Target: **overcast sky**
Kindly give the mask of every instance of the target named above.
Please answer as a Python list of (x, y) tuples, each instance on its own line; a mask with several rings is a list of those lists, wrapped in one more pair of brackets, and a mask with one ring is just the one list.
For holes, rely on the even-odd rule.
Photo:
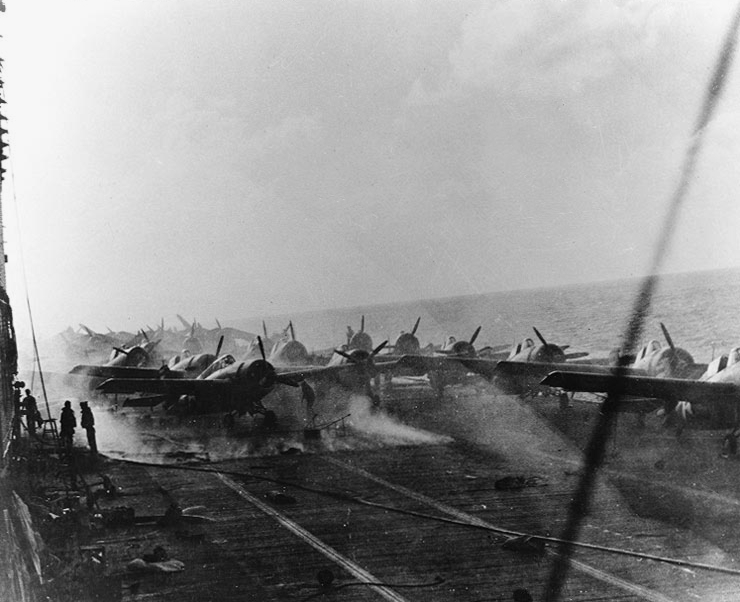
[[(573, 1), (250, 0), (7, 0), (0, 22), (11, 162), (2, 190), (9, 286), (21, 335), (25, 327), (23, 262), (37, 329), (47, 335), (77, 323), (132, 330), (173, 314), (219, 319), (637, 276), (644, 271), (734, 5), (730, 2)], [(678, 271), (740, 266), (740, 79), (736, 65), (710, 130), (667, 268)]]

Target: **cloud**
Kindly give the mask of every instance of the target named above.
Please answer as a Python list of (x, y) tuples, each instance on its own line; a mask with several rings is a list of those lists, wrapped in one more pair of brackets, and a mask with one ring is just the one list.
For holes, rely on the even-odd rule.
[(675, 25), (677, 10), (672, 4), (656, 0), (649, 2), (593, 2), (580, 0), (569, 2), (514, 2), (482, 3), (477, 11), (472, 12), (462, 24), (459, 37), (449, 53), (450, 70), (447, 78), (436, 83), (420, 78), (412, 84), (406, 102), (413, 106), (447, 101), (480, 90), (495, 90), (497, 94), (507, 96), (548, 97), (567, 95), (611, 78), (616, 72), (639, 68), (643, 53), (658, 48)]

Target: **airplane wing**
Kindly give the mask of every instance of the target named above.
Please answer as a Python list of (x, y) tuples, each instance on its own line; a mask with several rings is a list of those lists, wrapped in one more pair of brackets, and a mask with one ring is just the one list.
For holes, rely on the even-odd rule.
[[(314, 380), (331, 380), (344, 373), (351, 373), (363, 368), (356, 364), (348, 363), (334, 366), (316, 366), (293, 368), (282, 370), (277, 366), (278, 375), (281, 380), (290, 381), (297, 383), (303, 380), (309, 379)], [(387, 361), (374, 363), (374, 370), (381, 373), (389, 370), (399, 363), (396, 361)]]
[[(543, 379), (549, 374), (553, 372), (566, 373), (577, 372), (585, 374), (592, 374), (611, 375), (613, 368), (596, 364), (576, 363), (526, 362), (502, 361), (492, 368), (492, 372), (489, 377), (496, 376), (516, 378), (521, 377)], [(645, 376), (645, 372), (641, 370), (627, 369), (627, 374), (634, 376)], [(486, 369), (491, 372), (491, 368)]]
[[(70, 370), (70, 374), (80, 375), (84, 376), (110, 379), (114, 378), (119, 379), (155, 379), (162, 375), (158, 368), (144, 368), (117, 366), (93, 365), (77, 365)], [(184, 376), (184, 373), (170, 371), (169, 374), (174, 378)]]
[[(722, 399), (736, 399), (740, 394), (740, 387), (732, 383), (627, 375), (619, 379), (618, 386), (623, 395), (685, 401), (695, 403), (706, 403)], [(541, 384), (573, 391), (596, 392), (607, 392), (617, 387), (617, 380), (613, 373), (605, 374), (555, 371), (547, 375)]]
[(205, 395), (214, 393), (227, 392), (234, 389), (235, 385), (228, 381), (223, 380), (193, 379), (178, 378), (172, 379), (110, 378), (99, 385), (97, 389), (107, 394), (122, 393), (144, 393), (186, 395)]
[(461, 366), (470, 370), (473, 369), (468, 367), (468, 362), (480, 362), (484, 364), (493, 364), (497, 363), (488, 360), (462, 359), (454, 357), (436, 356), (410, 355), (403, 355), (394, 363), (393, 367), (403, 368), (416, 371), (420, 375), (433, 371), (453, 370), (457, 369)]

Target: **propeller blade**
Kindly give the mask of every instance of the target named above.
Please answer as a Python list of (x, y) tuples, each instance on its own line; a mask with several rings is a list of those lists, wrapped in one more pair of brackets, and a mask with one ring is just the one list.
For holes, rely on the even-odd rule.
[(339, 349), (334, 349), (334, 353), (335, 353), (345, 358), (355, 364), (359, 363), (357, 359), (353, 356)]
[(291, 340), (295, 341), (296, 340), (295, 337), (294, 327), (292, 321), (292, 319), (289, 323), (289, 327), (291, 335)]
[(374, 349), (371, 353), (371, 357), (373, 357), (379, 353), (388, 343), (390, 341), (386, 340), (383, 342)]
[(218, 329), (221, 330), (222, 330), (222, 327), (218, 319), (217, 318), (215, 319)]
[(473, 345), (479, 334), (482, 328), (482, 326), (479, 326), (475, 331), (470, 340), (470, 345)]
[(360, 332), (364, 332), (365, 321), (365, 317), (363, 314), (361, 317), (361, 325)]
[(119, 347), (113, 347), (114, 350), (122, 354), (127, 355), (129, 354), (129, 351)]
[(215, 354), (217, 358), (220, 356), (220, 352), (224, 341), (224, 335), (222, 335), (219, 340), (216, 351), (216, 354)]
[(263, 319), (262, 324), (263, 332), (265, 339), (266, 339), (270, 338), (268, 337), (266, 325), (264, 320)]
[(547, 343), (543, 336), (542, 335), (537, 329), (538, 328), (533, 327), (533, 329), (536, 335), (543, 345), (547, 345)]
[(264, 346), (261, 337), (257, 336), (258, 344), (262, 358), (262, 359), (266, 361), (266, 356)]
[(416, 332), (420, 323), (421, 317), (418, 317), (414, 326), (411, 332), (412, 335), (415, 335)]
[(660, 326), (661, 328), (665, 338), (669, 346), (672, 350), (675, 350), (675, 346), (671, 337), (665, 325), (661, 321)]

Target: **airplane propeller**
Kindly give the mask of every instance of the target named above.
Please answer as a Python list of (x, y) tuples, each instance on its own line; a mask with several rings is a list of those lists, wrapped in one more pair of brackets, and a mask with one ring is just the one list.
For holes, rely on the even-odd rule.
[(221, 349), (224, 341), (224, 335), (222, 335), (219, 340), (216, 351), (216, 358), (218, 358), (220, 354)]
[(665, 338), (669, 346), (672, 350), (675, 350), (675, 346), (671, 337), (665, 325), (661, 321), (660, 326), (661, 328)]
[(414, 336), (418, 328), (420, 323), (421, 317), (418, 317), (414, 326), (411, 332), (411, 335)]
[(374, 357), (388, 344), (388, 340), (385, 340), (372, 351), (366, 359), (362, 359), (348, 353), (340, 349), (334, 349), (334, 352), (351, 362), (358, 365), (363, 365), (370, 359)]
[(379, 345), (371, 352), (371, 357), (375, 356), (388, 344), (388, 340), (385, 340)]
[(472, 346), (477, 338), (483, 326), (479, 326), (475, 331), (472, 336), (469, 342), (470, 345)]
[(269, 387), (276, 383), (294, 387), (298, 387), (302, 379), (290, 378), (276, 373), (273, 366), (267, 361), (263, 342), (259, 334), (257, 337), (258, 344), (263, 361), (261, 374), (258, 380), (260, 385), (264, 387)]
[(289, 323), (289, 328), (291, 336), (291, 340), (294, 341), (296, 340), (295, 337), (294, 327), (292, 321), (292, 319)]
[(533, 327), (533, 329), (537, 337), (543, 345), (547, 345), (547, 342), (540, 332), (538, 330), (536, 327)]

